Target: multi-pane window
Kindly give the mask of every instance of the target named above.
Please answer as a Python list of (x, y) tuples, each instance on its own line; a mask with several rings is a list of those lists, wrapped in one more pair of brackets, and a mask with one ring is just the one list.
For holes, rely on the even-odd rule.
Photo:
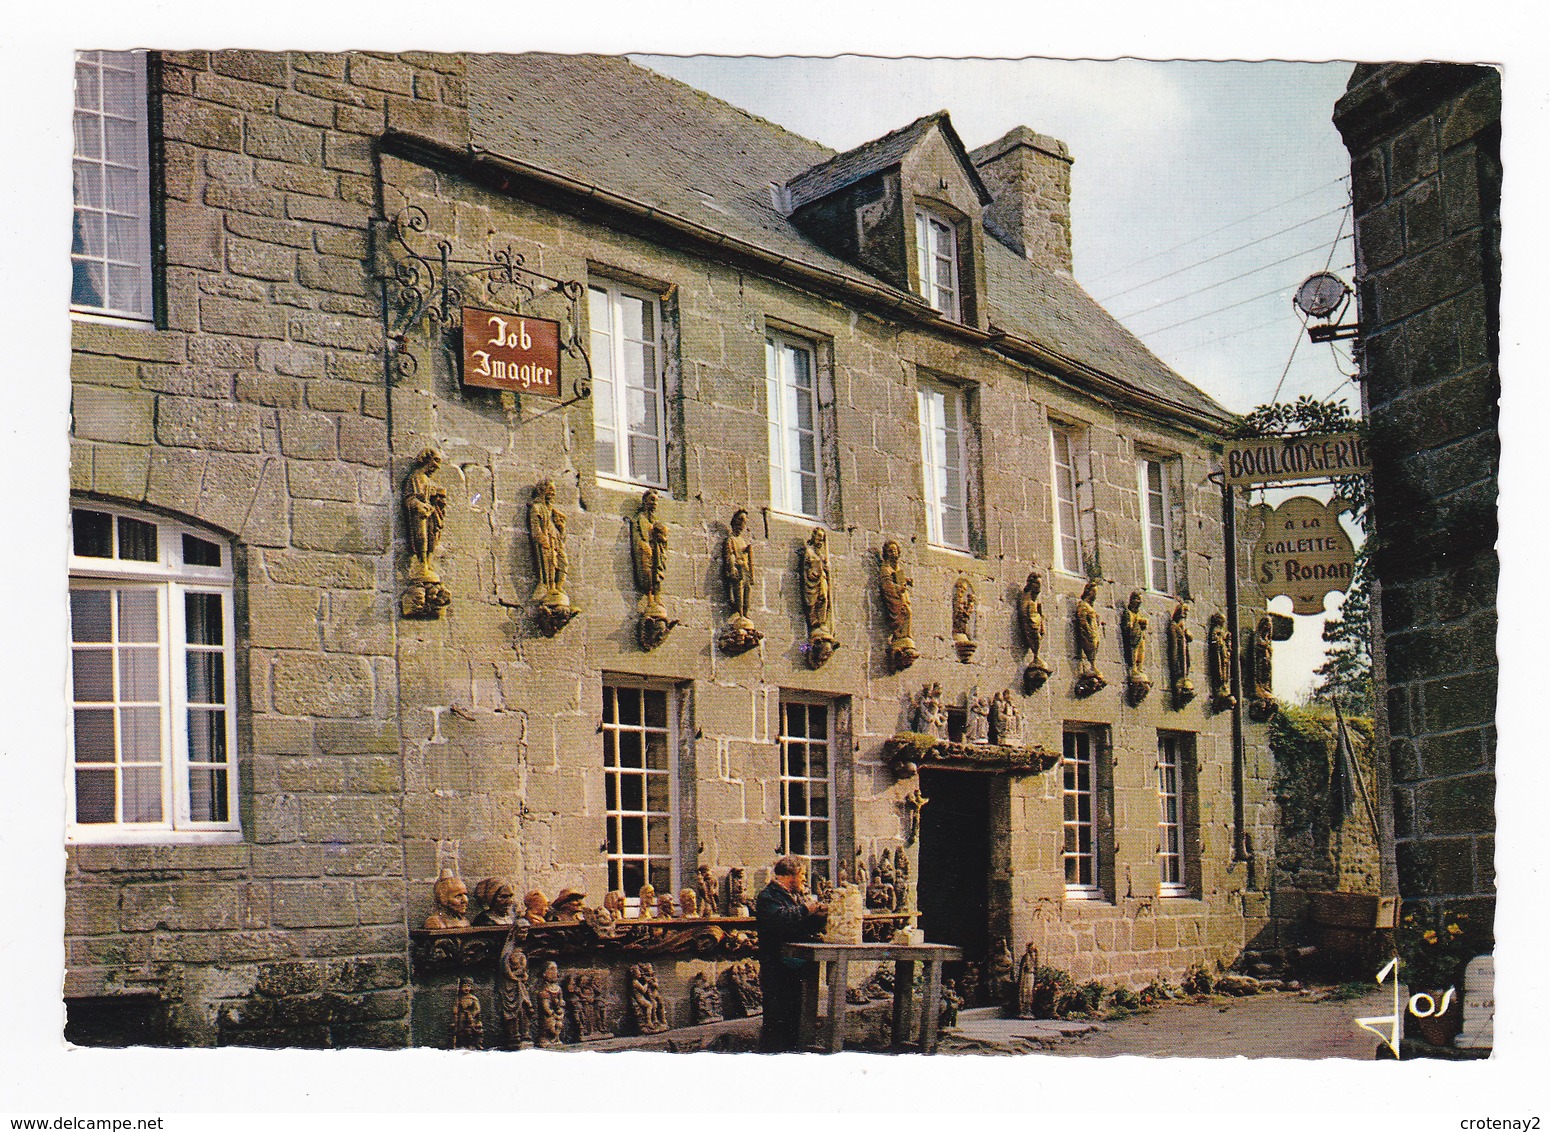
[(1092, 732), (1087, 730), (1067, 730), (1064, 734), (1062, 766), (1063, 826), (1063, 852), (1067, 897), (1095, 899), (1101, 896), (1099, 868), (1097, 746)]
[(150, 219), (150, 185), (145, 52), (78, 52), (75, 65), (74, 154), (73, 164), (74, 206), (72, 308), (84, 311), (144, 320), (153, 317)]
[(771, 480), (771, 505), (775, 510), (821, 519), (822, 498), (819, 468), (820, 451), (818, 385), (812, 345), (771, 331), (766, 337), (766, 359), (768, 422)]
[(1090, 550), (1086, 528), (1088, 513), (1090, 509), (1090, 485), (1085, 474), (1081, 434), (1076, 430), (1062, 426), (1053, 426), (1051, 431), (1053, 456), (1053, 488), (1055, 507), (1055, 561), (1058, 569), (1070, 574), (1083, 575), (1088, 574), (1086, 557)]
[(781, 776), (781, 851), (805, 859), (810, 877), (831, 877), (833, 849), (831, 806), (832, 787), (831, 734), (831, 708), (827, 703), (784, 700), (781, 704), (780, 768)]
[(1170, 497), (1167, 462), (1158, 459), (1144, 458), (1138, 461), (1138, 485), (1142, 507), (1141, 526), (1147, 590), (1170, 594), (1175, 592), (1171, 522), (1172, 502)]
[(918, 393), (928, 537), (932, 544), (965, 550), (969, 549), (968, 496), (967, 484), (968, 462), (966, 395), (962, 387), (923, 383)]
[(608, 282), (593, 282), (588, 289), (597, 471), (600, 475), (665, 489), (667, 428), (662, 351), (660, 304), (656, 297)]
[(70, 837), (75, 840), (158, 840), (173, 835), (238, 831), (231, 550), (224, 542), (195, 529), (160, 518), (84, 504), (73, 508), (70, 595), (72, 730), (70, 749)]
[(1183, 830), (1181, 803), (1181, 773), (1182, 757), (1186, 749), (1184, 736), (1173, 734), (1160, 734), (1158, 740), (1157, 781), (1159, 803), (1158, 844), (1159, 891), (1162, 896), (1187, 895), (1188, 890), (1184, 871)]
[(673, 732), (671, 712), (673, 694), (670, 690), (619, 683), (604, 685), (602, 731), (605, 781), (606, 847), (609, 890), (623, 891), (631, 902), (637, 899), (641, 886), (649, 882), (657, 893), (673, 892)]
[(960, 297), (956, 229), (950, 222), (927, 210), (916, 209), (917, 276), (919, 293), (933, 308), (948, 318), (956, 321), (960, 319)]

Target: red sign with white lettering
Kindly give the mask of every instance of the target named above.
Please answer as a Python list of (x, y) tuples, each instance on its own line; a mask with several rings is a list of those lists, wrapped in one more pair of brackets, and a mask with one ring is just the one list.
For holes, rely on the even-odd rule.
[(559, 366), (559, 322), (465, 307), (462, 312), (463, 330), (463, 381), (465, 385), (532, 394), (556, 399), (560, 397)]

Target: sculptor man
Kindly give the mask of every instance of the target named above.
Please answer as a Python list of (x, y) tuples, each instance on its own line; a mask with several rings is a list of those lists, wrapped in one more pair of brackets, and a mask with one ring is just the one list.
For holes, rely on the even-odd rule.
[(785, 1052), (797, 1050), (801, 1003), (802, 968), (810, 961), (782, 957), (781, 950), (786, 943), (812, 941), (822, 928), (828, 908), (805, 890), (805, 864), (795, 856), (787, 855), (775, 860), (772, 879), (757, 896), (755, 911), (758, 927), (758, 952), (763, 1012), (759, 1050), (763, 1052)]

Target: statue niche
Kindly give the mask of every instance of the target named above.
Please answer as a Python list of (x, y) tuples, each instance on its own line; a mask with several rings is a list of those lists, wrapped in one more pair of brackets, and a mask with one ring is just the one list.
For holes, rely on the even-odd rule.
[(832, 615), (832, 581), (825, 528), (819, 527), (814, 529), (802, 549), (800, 563), (801, 590), (808, 634), (804, 649), (809, 667), (815, 669), (822, 667), (840, 645), (833, 632)]
[(573, 606), (564, 588), (568, 569), (568, 558), (565, 545), (566, 517), (554, 504), (556, 489), (552, 479), (546, 479), (535, 487), (528, 511), (528, 520), (536, 579), (532, 599), (536, 604), (533, 618), (544, 636), (554, 637), (581, 610)]
[(1132, 591), (1127, 605), (1121, 615), (1122, 635), (1127, 655), (1127, 676), (1129, 697), (1132, 704), (1138, 704), (1150, 691), (1152, 682), (1145, 669), (1147, 638), (1150, 626), (1149, 618), (1142, 606), (1142, 596), (1139, 591)]
[(954, 584), (952, 600), (953, 645), (961, 663), (969, 663), (978, 647), (975, 639), (977, 598), (972, 582), (966, 575), (959, 575)]
[(890, 632), (887, 654), (891, 670), (895, 672), (904, 671), (920, 656), (912, 639), (911, 580), (906, 573), (901, 561), (902, 549), (896, 540), (890, 539), (885, 542), (880, 555), (879, 582), (883, 608)]
[(649, 489), (643, 493), (640, 508), (631, 523), (631, 544), (635, 583), (641, 596), (637, 604), (640, 619), (637, 625), (637, 639), (643, 651), (651, 651), (661, 644), (678, 621), (668, 618), (661, 594), (667, 566), (668, 550), (668, 532), (666, 524), (656, 517), (658, 493)]
[(419, 453), (412, 469), (403, 481), (401, 495), (410, 554), (408, 582), (401, 601), (402, 617), (414, 619), (438, 619), (451, 600), (432, 564), (432, 558), (438, 549), (445, 520), (447, 492), (431, 478), (441, 465), (442, 456), (428, 447)]
[(731, 518), (728, 537), (723, 542), (722, 569), (731, 615), (717, 638), (720, 648), (730, 655), (739, 655), (757, 646), (764, 637), (750, 618), (755, 573), (751, 541), (745, 534), (748, 512), (739, 508)]
[(1018, 620), (1026, 647), (1032, 656), (1024, 671), (1024, 690), (1028, 694), (1041, 688), (1052, 674), (1052, 669), (1041, 659), (1040, 652), (1045, 633), (1045, 619), (1040, 598), (1043, 581), (1036, 569), (1030, 572), (1018, 600)]

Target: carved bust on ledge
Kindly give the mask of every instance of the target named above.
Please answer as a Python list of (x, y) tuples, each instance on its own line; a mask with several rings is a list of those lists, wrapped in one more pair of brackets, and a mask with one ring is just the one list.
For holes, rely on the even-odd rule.
[(549, 902), (544, 893), (538, 890), (532, 890), (525, 895), (523, 918), (531, 927), (548, 922)]
[(515, 917), (514, 911), (515, 895), (513, 887), (505, 881), (491, 876), (480, 881), (475, 887), (474, 895), (483, 908), (474, 921), (475, 926), (498, 925), (510, 925)]
[(443, 869), (433, 888), (434, 909), (423, 924), (426, 929), (445, 929), (470, 927), (467, 915), (468, 905), (468, 891), (464, 883), (449, 869)]

